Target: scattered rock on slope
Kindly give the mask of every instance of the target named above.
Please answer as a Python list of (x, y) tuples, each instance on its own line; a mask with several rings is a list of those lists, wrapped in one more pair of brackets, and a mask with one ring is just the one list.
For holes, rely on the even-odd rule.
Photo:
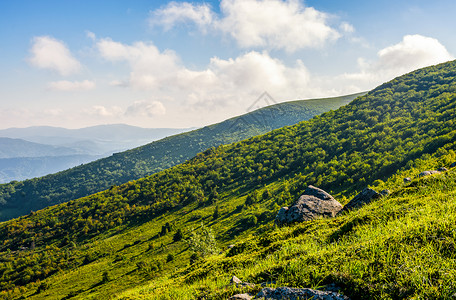
[(230, 297), (229, 300), (249, 300), (253, 298), (254, 296), (250, 294), (244, 293), (246, 294), (237, 294)]
[(264, 288), (257, 294), (255, 299), (259, 298), (259, 299), (296, 300), (300, 299), (331, 300), (349, 300), (349, 297), (339, 294), (335, 292), (314, 290), (306, 288), (301, 289), (285, 287), (280, 287), (278, 288)]
[(355, 196), (350, 202), (345, 205), (341, 211), (341, 212), (351, 210), (357, 208), (358, 208), (371, 202), (375, 199), (379, 199), (382, 195), (378, 193), (374, 190), (369, 188), (365, 188), (362, 192)]
[(429, 175), (441, 173), (439, 171), (435, 170), (430, 170), (428, 171), (424, 171), (419, 174), (419, 177), (429, 176)]
[(290, 207), (284, 207), (280, 209), (275, 219), (276, 223), (280, 225), (311, 220), (323, 216), (333, 217), (342, 209), (342, 205), (329, 194), (323, 190), (310, 185), (309, 185), (302, 196)]

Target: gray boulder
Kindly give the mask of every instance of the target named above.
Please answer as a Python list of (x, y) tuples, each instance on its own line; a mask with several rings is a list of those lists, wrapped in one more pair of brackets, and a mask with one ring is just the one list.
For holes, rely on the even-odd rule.
[(261, 299), (294, 300), (302, 299), (325, 300), (349, 300), (349, 297), (340, 294), (335, 292), (314, 290), (306, 288), (301, 289), (285, 287), (281, 287), (277, 288), (264, 288), (257, 294), (255, 299)]
[(376, 199), (380, 198), (382, 195), (378, 193), (374, 190), (369, 188), (365, 188), (362, 192), (357, 195), (348, 203), (344, 206), (342, 211), (340, 212), (347, 211), (358, 208), (371, 202)]
[(437, 171), (441, 172), (445, 172), (449, 170), (445, 167), (440, 167), (440, 169), (439, 167)]
[(430, 170), (428, 171), (424, 171), (419, 174), (419, 177), (429, 176), (429, 175), (441, 173), (439, 171), (435, 170)]
[(275, 219), (276, 223), (280, 225), (311, 220), (320, 217), (334, 217), (342, 209), (342, 205), (326, 192), (313, 186), (308, 186), (302, 196), (290, 207), (284, 207), (280, 209)]
[(408, 183), (411, 182), (412, 179), (409, 177), (407, 177), (403, 179), (404, 183)]

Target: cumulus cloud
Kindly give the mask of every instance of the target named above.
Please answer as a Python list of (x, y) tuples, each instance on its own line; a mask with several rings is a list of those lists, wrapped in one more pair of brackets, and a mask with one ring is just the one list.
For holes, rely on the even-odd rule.
[[(150, 23), (154, 26), (161, 25), (166, 31), (181, 22), (192, 22), (205, 31), (209, 29), (231, 36), (241, 48), (255, 48), (262, 47), (268, 49), (284, 49), (290, 52), (309, 47), (319, 47), (330, 41), (338, 39), (341, 35), (336, 29), (331, 27), (328, 21), (330, 16), (311, 7), (307, 7), (299, 0), (221, 0), (220, 5), (220, 15), (216, 15), (207, 4), (195, 5), (185, 2), (180, 3), (172, 2), (164, 8), (151, 12)], [(341, 23), (341, 30), (345, 32), (354, 32), (353, 26), (347, 23)]]
[(323, 45), (327, 42), (339, 38), (340, 34), (334, 29), (327, 25), (328, 15), (313, 8), (302, 5), (300, 1), (294, 0), (283, 1), (279, 0), (223, 0), (221, 3), (221, 9), (224, 16), (217, 25), (219, 29), (233, 37), (241, 47), (265, 47), (290, 51), (310, 47), (318, 47)]
[(347, 74), (341, 75), (338, 79), (347, 81), (367, 89), (372, 88), (372, 84), (379, 84), (404, 74), (420, 68), (448, 61), (454, 58), (447, 50), (437, 39), (418, 35), (405, 35), (401, 42), (387, 47), (377, 52), (377, 59), (373, 61), (369, 61), (362, 58), (358, 59), (358, 64), (361, 72)]
[(33, 43), (30, 51), (31, 55), (28, 60), (30, 64), (38, 68), (54, 70), (64, 76), (76, 73), (81, 70), (81, 65), (78, 60), (75, 59), (68, 48), (63, 42), (48, 36), (41, 36), (33, 38)]
[[(169, 50), (161, 52), (152, 44), (147, 44), (142, 42), (138, 42), (132, 45), (127, 45), (107, 39), (102, 39), (97, 42), (98, 50), (102, 57), (110, 61), (127, 61), (131, 67), (130, 80), (129, 84), (135, 87), (142, 88), (155, 88), (159, 86), (159, 82), (157, 80), (159, 77), (168, 76), (178, 71), (178, 60), (177, 56), (174, 52)], [(119, 81), (115, 81), (117, 85), (122, 83)]]
[(190, 3), (184, 2), (179, 3), (175, 1), (168, 3), (165, 7), (152, 12), (150, 17), (149, 22), (151, 26), (163, 26), (166, 31), (170, 29), (179, 23), (194, 23), (204, 30), (208, 26), (212, 24), (214, 14), (211, 9), (209, 5), (204, 3), (196, 5)]
[(162, 115), (166, 114), (166, 109), (164, 105), (159, 101), (137, 101), (132, 104), (132, 105), (128, 107), (125, 113), (125, 115), (129, 117), (140, 116), (154, 117), (155, 116)]
[(285, 97), (299, 98), (299, 93), (306, 90), (308, 95), (310, 90), (306, 85), (309, 79), (309, 74), (302, 61), (296, 61), (295, 65), (290, 67), (279, 60), (271, 57), (268, 52), (251, 51), (241, 55), (237, 58), (223, 59), (216, 57), (212, 58), (206, 68), (199, 70), (192, 70), (182, 65), (177, 57), (173, 52), (167, 51), (160, 52), (153, 44), (136, 43), (127, 45), (107, 39), (102, 39), (97, 43), (100, 53), (104, 58), (113, 62), (127, 62), (131, 69), (130, 76), (128, 82), (120, 81), (112, 81), (116, 85), (126, 85), (138, 89), (151, 90), (158, 96), (162, 97), (170, 95), (176, 100), (183, 99), (193, 103), (206, 102), (216, 102), (221, 103), (229, 98), (234, 99), (255, 95), (267, 90), (272, 93), (279, 92)]
[(61, 91), (85, 91), (94, 89), (96, 85), (95, 82), (87, 80), (81, 81), (71, 81), (64, 80), (60, 81), (50, 82), (48, 85), (48, 89), (52, 90)]
[(407, 72), (419, 68), (432, 65), (443, 62), (448, 61), (453, 59), (453, 57), (441, 43), (436, 39), (419, 35), (406, 35), (400, 43), (391, 46), (383, 49), (378, 52), (378, 61), (373, 66), (374, 69), (381, 70), (397, 70), (401, 72)]

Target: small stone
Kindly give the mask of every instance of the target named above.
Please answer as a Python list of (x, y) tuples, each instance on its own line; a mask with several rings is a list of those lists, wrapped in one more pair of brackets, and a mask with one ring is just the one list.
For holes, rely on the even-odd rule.
[(375, 199), (377, 199), (382, 196), (381, 195), (372, 189), (368, 188), (365, 188), (362, 192), (357, 195), (348, 203), (344, 206), (342, 211), (340, 212), (347, 211), (354, 209), (359, 208), (371, 202)]
[(241, 284), (242, 282), (240, 279), (235, 276), (233, 276), (230, 281), (230, 284)]
[(236, 245), (232, 244), (231, 244), (226, 248), (231, 249)]
[(448, 169), (444, 167), (441, 167), (439, 168), (438, 169), (439, 172), (444, 172), (448, 171)]
[(246, 294), (237, 294), (230, 297), (229, 300), (249, 300), (253, 298), (254, 296), (250, 294), (244, 293)]
[(404, 183), (408, 183), (411, 182), (412, 179), (409, 177), (407, 177), (403, 179)]
[(424, 171), (419, 174), (419, 177), (429, 176), (429, 175), (441, 173), (439, 171), (435, 170), (430, 170), (428, 171)]

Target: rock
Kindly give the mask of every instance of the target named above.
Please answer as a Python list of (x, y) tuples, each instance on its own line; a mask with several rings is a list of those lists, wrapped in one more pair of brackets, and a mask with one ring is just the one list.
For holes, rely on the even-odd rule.
[(411, 178), (409, 177), (407, 177), (403, 179), (404, 183), (408, 183), (411, 182)]
[(381, 196), (385, 197), (391, 194), (391, 192), (387, 189), (385, 189), (381, 191), (380, 194)]
[(439, 171), (435, 170), (430, 170), (428, 171), (424, 171), (419, 174), (419, 177), (429, 176), (429, 175), (441, 173)]
[(285, 287), (280, 287), (278, 288), (264, 288), (257, 294), (255, 299), (260, 298), (266, 299), (289, 300), (307, 299), (320, 300), (349, 300), (349, 297), (340, 294), (335, 292), (314, 290), (306, 288), (301, 289)]
[(236, 284), (241, 284), (242, 282), (240, 279), (235, 276), (233, 276), (230, 281), (230, 284), (234, 284), (238, 285)]
[(290, 207), (284, 207), (280, 209), (275, 219), (276, 223), (280, 225), (311, 220), (320, 217), (333, 217), (342, 209), (342, 205), (326, 192), (318, 188), (309, 185), (302, 196)]
[(254, 296), (250, 294), (237, 294), (232, 296), (228, 299), (231, 300), (249, 300), (253, 298)]
[(371, 200), (377, 199), (381, 197), (381, 194), (378, 193), (372, 189), (368, 188), (365, 188), (362, 192), (357, 195), (348, 203), (344, 206), (342, 211), (346, 211), (358, 208), (371, 202), (373, 201)]
[(235, 284), (237, 288), (242, 287), (255, 287), (255, 284), (246, 282), (242, 282), (238, 277), (234, 276), (230, 279), (230, 285), (234, 285)]
[(226, 248), (231, 249), (236, 245), (232, 244), (231, 244)]
[(441, 172), (445, 172), (449, 170), (448, 169), (444, 167), (440, 167), (440, 169), (439, 167), (437, 171)]
[(456, 162), (455, 162), (451, 164), (450, 167), (451, 168), (452, 168), (456, 167)]

